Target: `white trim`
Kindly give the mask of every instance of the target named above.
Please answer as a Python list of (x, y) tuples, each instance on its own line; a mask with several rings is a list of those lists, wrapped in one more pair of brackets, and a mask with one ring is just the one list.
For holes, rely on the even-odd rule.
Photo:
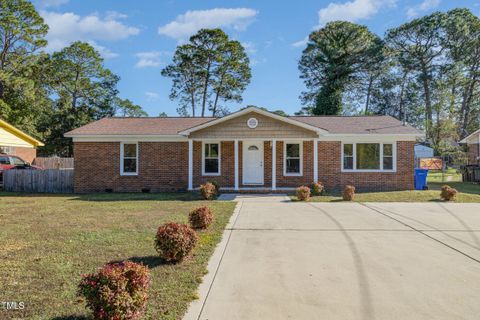
[(249, 107), (234, 113), (228, 115), (199, 125), (180, 132), (178, 134), (187, 136), (196, 131), (218, 124), (237, 117), (253, 112), (281, 121), (300, 127), (313, 131), (320, 135), (328, 134), (328, 131), (305, 123), (300, 121), (291, 119), (287, 117), (282, 116), (260, 109), (256, 107)]
[(416, 141), (421, 138), (425, 138), (423, 134), (328, 134), (319, 138), (320, 141), (343, 141), (351, 143), (354, 142), (375, 142), (379, 143), (381, 142), (388, 143), (386, 142), (407, 141)]
[(234, 178), (235, 190), (238, 190), (239, 188), (239, 148), (238, 150), (239, 142), (237, 138), (234, 142)]
[(314, 182), (318, 182), (318, 139), (314, 139), (313, 142), (313, 176)]
[[(279, 187), (274, 190), (272, 188), (268, 187), (241, 187), (237, 190), (236, 190), (232, 187), (222, 187), (222, 190), (231, 191), (270, 191), (268, 190), (275, 191), (293, 191), (297, 189), (294, 187)], [(195, 190), (199, 190), (199, 188), (195, 188)]]
[(192, 190), (193, 188), (193, 140), (190, 139), (188, 142), (188, 148), (189, 146), (188, 153), (188, 190)]
[[(123, 176), (138, 176), (139, 168), (139, 146), (138, 142), (121, 142), (120, 145), (120, 175)], [(135, 156), (136, 162), (136, 172), (124, 172), (124, 145), (127, 144), (135, 144), (136, 148), (136, 158)]]
[(272, 175), (271, 179), (272, 183), (272, 190), (276, 190), (276, 166), (276, 147), (277, 141), (278, 140), (274, 139), (272, 141), (272, 163)]
[(77, 136), (65, 135), (65, 137), (71, 137), (74, 142), (135, 142), (139, 141), (148, 142), (187, 142), (188, 138), (183, 136), (175, 135), (112, 135), (85, 135)]
[[(293, 140), (286, 140), (288, 141), (283, 141), (283, 175), (286, 176), (303, 176), (303, 141)], [(300, 159), (300, 172), (298, 173), (287, 173), (286, 170), (286, 163), (287, 159), (286, 154), (286, 145), (289, 144), (299, 144), (300, 154), (299, 153)]]
[[(221, 141), (216, 140), (218, 141), (202, 141), (202, 176), (220, 176), (221, 174)], [(216, 173), (206, 173), (205, 170), (205, 144), (218, 144), (218, 172)]]
[[(365, 142), (349, 141), (342, 141), (341, 146), (341, 172), (347, 173), (364, 172), (389, 173), (397, 173), (397, 141), (391, 142), (393, 141), (375, 142), (369, 141)], [(356, 149), (357, 143), (376, 143), (380, 144), (380, 169), (356, 169)], [(393, 169), (385, 170), (383, 168), (383, 144), (392, 144)], [(344, 169), (344, 144), (353, 144), (353, 169)]]

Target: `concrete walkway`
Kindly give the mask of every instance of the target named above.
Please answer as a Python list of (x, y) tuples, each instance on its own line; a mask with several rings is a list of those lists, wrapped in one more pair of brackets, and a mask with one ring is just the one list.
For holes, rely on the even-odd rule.
[(209, 272), (199, 290), (200, 299), (192, 303), (184, 319), (365, 319), (478, 319), (480, 312), (479, 294), (480, 284), (480, 204), (410, 203), (309, 203), (289, 202), (285, 196), (266, 197), (240, 196), (235, 199), (239, 203), (222, 240), (209, 264)]

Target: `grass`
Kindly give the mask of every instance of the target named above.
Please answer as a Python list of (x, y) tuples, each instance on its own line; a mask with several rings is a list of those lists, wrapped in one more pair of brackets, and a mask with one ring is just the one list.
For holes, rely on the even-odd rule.
[[(108, 262), (128, 259), (145, 264), (150, 268), (152, 277), (146, 319), (180, 319), (187, 309), (189, 302), (197, 297), (196, 289), (206, 271), (207, 262), (213, 252), (234, 209), (234, 203), (217, 201), (210, 202), (200, 201), (197, 194), (105, 194), (80, 196), (64, 195), (24, 195), (0, 193), (0, 262), (0, 301), (23, 301), (26, 309), (19, 311), (0, 310), (0, 318), (57, 319), (85, 319), (90, 316), (82, 300), (76, 296), (76, 287), (82, 274), (89, 273)], [(187, 222), (188, 212), (194, 208), (208, 203), (215, 213), (215, 221), (208, 230), (199, 233), (200, 240), (191, 257), (179, 265), (165, 264), (158, 258), (153, 245), (154, 235), (158, 226), (169, 221)]]
[[(429, 184), (429, 190), (419, 191), (414, 190), (385, 192), (376, 192), (356, 193), (354, 201), (359, 202), (416, 202), (441, 201), (439, 196), (441, 187), (444, 183), (436, 183), (434, 182)], [(456, 202), (480, 202), (480, 185), (460, 182), (447, 182), (451, 187), (455, 188), (459, 191)], [(313, 196), (310, 201), (315, 202), (331, 202), (342, 201), (341, 194), (329, 194), (322, 196)], [(291, 198), (296, 200), (296, 196)]]

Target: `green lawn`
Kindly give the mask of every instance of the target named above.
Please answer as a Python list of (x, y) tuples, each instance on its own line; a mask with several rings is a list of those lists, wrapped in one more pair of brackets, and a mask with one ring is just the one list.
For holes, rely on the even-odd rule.
[(444, 183), (457, 182), (461, 182), (462, 180), (462, 174), (458, 173), (456, 169), (451, 168), (444, 171), (443, 174), (441, 170), (430, 170), (428, 173), (427, 178), (428, 182)]
[[(379, 192), (357, 193), (355, 197), (355, 201), (360, 202), (415, 202), (436, 201), (440, 201), (440, 187), (446, 183), (435, 183), (429, 182), (428, 184), (430, 190), (420, 191), (411, 190), (407, 191)], [(480, 202), (480, 185), (476, 184), (457, 182), (447, 182), (451, 187), (456, 188), (459, 192), (456, 202)], [(310, 201), (317, 202), (327, 202), (342, 201), (341, 194), (328, 194), (324, 196), (318, 196), (312, 197)], [(295, 200), (296, 196), (291, 198)]]
[[(24, 318), (33, 319), (84, 319), (88, 314), (81, 299), (76, 296), (76, 287), (82, 274), (92, 272), (106, 262), (128, 259), (143, 263), (151, 269), (152, 281), (146, 319), (181, 319), (190, 301), (196, 298), (196, 289), (206, 271), (206, 265), (234, 209), (235, 203), (216, 201), (210, 202), (200, 201), (197, 194), (108, 194), (79, 196), (69, 195), (50, 196), (46, 195), (18, 195), (0, 192), (0, 301), (25, 301), (25, 310), (16, 312), (0, 310), (0, 319)], [(156, 254), (153, 243), (157, 227), (168, 221), (186, 222), (189, 210), (205, 204), (209, 205), (215, 213), (215, 220), (209, 230), (200, 233), (199, 243), (192, 256), (179, 265), (163, 264)]]

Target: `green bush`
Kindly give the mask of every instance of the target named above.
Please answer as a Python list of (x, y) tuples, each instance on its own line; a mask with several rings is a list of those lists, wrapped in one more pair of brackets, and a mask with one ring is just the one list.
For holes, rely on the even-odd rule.
[(95, 273), (84, 275), (78, 287), (78, 295), (84, 297), (87, 303), (87, 307), (91, 309), (93, 313), (94, 319), (106, 320), (114, 319), (131, 320), (140, 319), (144, 314), (148, 298), (148, 288), (150, 281), (149, 271), (147, 267), (130, 261), (106, 264)]
[(195, 229), (202, 229), (206, 228), (212, 223), (213, 219), (213, 213), (210, 208), (209, 208), (205, 206), (194, 209), (190, 212), (189, 217), (189, 222), (191, 227)]
[(161, 258), (162, 258), (166, 261), (175, 263), (179, 262), (193, 250), (198, 240), (198, 238), (194, 230), (187, 225), (173, 222), (169, 222), (159, 227), (157, 231), (155, 242), (155, 247)]

